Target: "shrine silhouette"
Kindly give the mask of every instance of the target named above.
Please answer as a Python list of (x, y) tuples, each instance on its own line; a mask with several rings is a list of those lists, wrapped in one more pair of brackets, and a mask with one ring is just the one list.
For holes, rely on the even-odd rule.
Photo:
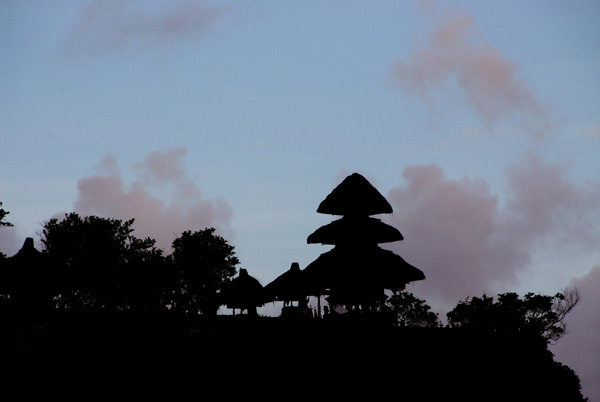
[(318, 206), (317, 213), (343, 216), (318, 229), (307, 237), (307, 243), (312, 244), (334, 245), (333, 249), (322, 254), (302, 271), (296, 263), (286, 272), (266, 286), (268, 301), (277, 300), (286, 302), (297, 301), (304, 304), (297, 306), (301, 312), (308, 296), (316, 296), (318, 301), (317, 316), (322, 317), (321, 296), (325, 296), (331, 312), (364, 313), (375, 311), (378, 304), (386, 299), (385, 290), (396, 292), (403, 290), (408, 283), (425, 279), (424, 273), (391, 251), (380, 248), (379, 244), (404, 240), (402, 234), (395, 228), (371, 216), (393, 213), (391, 205), (371, 183), (358, 173), (354, 173), (343, 180)]

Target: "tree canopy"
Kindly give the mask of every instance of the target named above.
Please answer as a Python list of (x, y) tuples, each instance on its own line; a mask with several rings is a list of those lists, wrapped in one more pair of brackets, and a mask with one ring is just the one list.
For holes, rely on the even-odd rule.
[[(1, 201), (0, 204), (0, 227), (11, 227), (14, 225), (13, 224), (5, 220), (6, 217), (10, 212), (2, 208), (3, 203)], [(7, 256), (0, 251), (0, 259), (2, 259), (6, 257)]]
[(216, 295), (236, 272), (235, 266), (239, 263), (232, 246), (223, 238), (215, 234), (215, 228), (209, 228), (198, 231), (185, 231), (173, 241), (173, 253), (167, 257), (155, 244), (155, 240), (150, 238), (139, 239), (133, 235), (133, 219), (125, 221), (94, 216), (82, 217), (75, 213), (69, 213), (62, 219), (52, 218), (44, 224), (42, 234), (43, 251), (60, 270), (61, 286), (55, 299), (59, 307), (87, 309), (124, 310), (157, 310), (172, 309), (195, 313), (215, 313), (219, 306)]
[(162, 251), (155, 247), (155, 241), (149, 238), (139, 239), (132, 235), (134, 219), (126, 221), (95, 216), (80, 217), (77, 213), (70, 213), (60, 220), (56, 218), (51, 219), (44, 224), (41, 239), (44, 246), (44, 251), (60, 269), (64, 280), (58, 301), (61, 306), (70, 307), (122, 309), (131, 307), (131, 296), (127, 291), (137, 280), (135, 275), (142, 265), (148, 266), (159, 263), (162, 258)]
[(504, 293), (499, 295), (496, 301), (491, 297), (484, 295), (480, 298), (474, 297), (461, 302), (451, 311), (447, 315), (449, 327), (459, 327), (486, 331), (509, 335), (523, 334), (540, 336), (548, 342), (558, 340), (565, 334), (566, 328), (564, 318), (574, 307), (578, 303), (580, 296), (577, 289), (568, 289), (561, 293), (551, 296), (528, 293), (522, 298), (515, 293)]
[(6, 209), (1, 208), (3, 204), (4, 203), (0, 202), (0, 227), (11, 227), (14, 225), (11, 223), (3, 220), (5, 219), (5, 217), (11, 212), (4, 210)]
[(177, 266), (181, 276), (182, 284), (182, 292), (180, 300), (176, 303), (176, 307), (191, 312), (200, 312), (204, 314), (215, 314), (219, 306), (218, 292), (227, 284), (236, 273), (236, 267), (239, 263), (239, 259), (235, 255), (234, 248), (223, 237), (216, 235), (214, 228), (208, 228), (198, 231), (186, 231), (174, 240), (172, 245), (173, 251), (171, 256), (173, 263)]
[(432, 312), (430, 307), (425, 301), (415, 297), (412, 293), (403, 291), (391, 296), (386, 303), (386, 307), (394, 316), (395, 320), (400, 326), (423, 327), (437, 327), (441, 326), (437, 313)]

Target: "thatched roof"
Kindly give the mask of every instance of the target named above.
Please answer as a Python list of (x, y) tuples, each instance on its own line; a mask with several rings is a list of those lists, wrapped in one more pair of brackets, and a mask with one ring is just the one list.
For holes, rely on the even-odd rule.
[(337, 215), (362, 215), (367, 216), (385, 213), (392, 213), (393, 211), (391, 206), (388, 202), (371, 183), (358, 173), (354, 173), (343, 180), (320, 204), (317, 210), (318, 213)]
[(246, 309), (261, 306), (264, 304), (264, 289), (258, 280), (248, 274), (247, 269), (240, 269), (239, 276), (231, 281), (221, 292), (222, 304), (226, 304), (228, 308), (233, 308)]
[(391, 290), (402, 289), (407, 283), (425, 279), (425, 275), (422, 271), (408, 263), (404, 259), (390, 251), (382, 249), (376, 246), (366, 246), (338, 247), (320, 255), (317, 259), (307, 266), (303, 272), (306, 283), (310, 284), (310, 295), (328, 294), (328, 289), (342, 288), (353, 289), (357, 292), (369, 292), (373, 289), (387, 289)]
[(22, 247), (16, 254), (6, 260), (0, 271), (0, 291), (6, 291), (11, 294), (11, 300), (16, 303), (21, 307), (33, 307), (37, 308), (50, 302), (58, 285), (62, 278), (61, 271), (57, 270), (49, 256), (39, 251), (34, 247), (34, 238), (26, 238)]
[(297, 301), (301, 300), (307, 296), (307, 286), (304, 280), (304, 276), (297, 262), (293, 262), (289, 270), (283, 273), (270, 283), (265, 286), (265, 301)]
[(369, 244), (377, 244), (404, 240), (402, 234), (395, 228), (382, 222), (381, 220), (365, 216), (347, 216), (332, 222), (318, 229), (307, 238), (307, 243), (311, 244), (316, 243), (334, 245), (354, 243)]
[(21, 264), (28, 267), (36, 267), (40, 264), (46, 264), (48, 261), (48, 257), (44, 254), (36, 249), (34, 245), (34, 238), (26, 238), (22, 247), (16, 254), (10, 257), (10, 261), (14, 264)]

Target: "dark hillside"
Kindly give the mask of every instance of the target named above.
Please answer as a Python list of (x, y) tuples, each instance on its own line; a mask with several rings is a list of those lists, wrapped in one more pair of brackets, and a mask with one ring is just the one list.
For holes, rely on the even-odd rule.
[(281, 318), (257, 318), (222, 316), (204, 319), (172, 314), (74, 313), (63, 311), (42, 319), (26, 319), (4, 315), (1, 344), (4, 392), (16, 391), (23, 397), (30, 395), (86, 400), (103, 395), (130, 397), (160, 396), (174, 400), (183, 395), (192, 400), (351, 400), (446, 400), (574, 401), (583, 400), (579, 391), (579, 378), (567, 367), (554, 361), (543, 340), (512, 337), (500, 337), (450, 328), (396, 328), (363, 319), (342, 321), (312, 320), (288, 321)]

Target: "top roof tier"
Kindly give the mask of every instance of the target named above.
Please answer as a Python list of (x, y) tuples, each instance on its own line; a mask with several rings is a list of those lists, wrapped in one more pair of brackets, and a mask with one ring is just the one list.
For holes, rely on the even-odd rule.
[(345, 178), (320, 204), (317, 210), (318, 213), (347, 216), (367, 216), (381, 214), (388, 214), (393, 212), (392, 207), (376, 188), (371, 185), (363, 176), (357, 173), (353, 174)]

